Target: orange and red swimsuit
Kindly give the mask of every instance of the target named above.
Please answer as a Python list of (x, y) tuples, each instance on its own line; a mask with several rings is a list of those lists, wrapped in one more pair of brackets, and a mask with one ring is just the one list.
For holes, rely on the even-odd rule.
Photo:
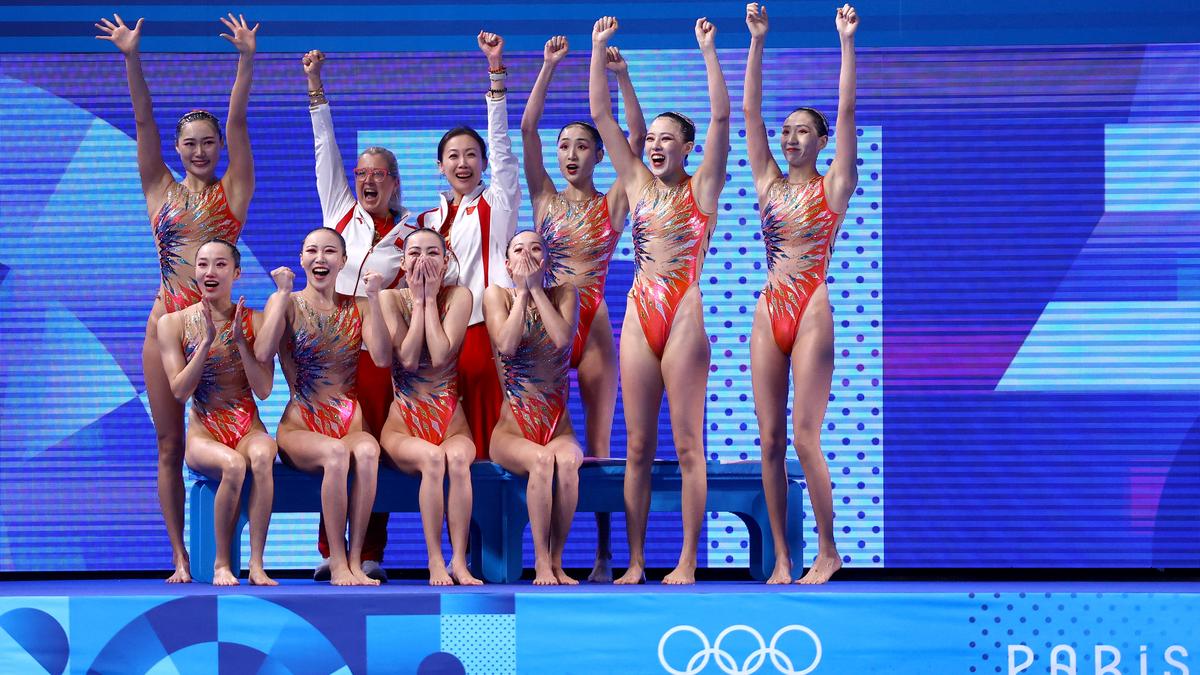
[(762, 237), (766, 248), (768, 271), (764, 292), (775, 343), (784, 354), (791, 354), (800, 321), (814, 291), (825, 282), (835, 238), (845, 214), (834, 213), (826, 201), (823, 178), (819, 174), (804, 184), (790, 184), (785, 177), (779, 178), (769, 187), (761, 209)]
[[(427, 347), (422, 350), (420, 362), (416, 371), (405, 371), (397, 359), (393, 362), (392, 375), (395, 403), (410, 433), (430, 443), (439, 444), (443, 442), (450, 422), (457, 408), (458, 400), (458, 385), (457, 358), (438, 368), (433, 368)], [(401, 313), (410, 330), (424, 330), (423, 326), (412, 326), (412, 297), (409, 289), (398, 289), (402, 300), (399, 304)], [(437, 300), (437, 310), (444, 321), (447, 307), (447, 299), (453, 287), (440, 289)]]
[(604, 290), (610, 262), (620, 236), (612, 227), (607, 196), (598, 194), (583, 202), (570, 202), (559, 192), (551, 200), (544, 218), (536, 230), (545, 239), (548, 256), (546, 278), (547, 287), (570, 283), (578, 289), (580, 298), (578, 329), (574, 341), (570, 363), (571, 367), (577, 367), (582, 357), (592, 322), (604, 297)]
[(292, 404), (298, 405), (301, 416), (309, 430), (335, 438), (342, 438), (348, 433), (357, 408), (356, 376), (362, 341), (362, 319), (355, 297), (338, 294), (334, 310), (327, 315), (319, 312), (299, 293), (292, 293), (293, 319), (291, 339), (285, 341), (281, 362), (292, 388)]
[[(238, 349), (232, 339), (232, 320), (217, 332), (204, 364), (200, 381), (192, 395), (192, 408), (205, 428), (216, 440), (233, 449), (249, 431), (258, 414), (257, 409)], [(190, 362), (205, 334), (205, 321), (200, 311), (194, 311), (183, 317), (182, 345), (186, 362)], [(253, 310), (245, 308), (241, 316), (242, 330), (252, 348), (254, 343), (253, 322)]]
[(698, 280), (706, 249), (715, 221), (715, 215), (703, 214), (695, 200), (691, 180), (677, 186), (667, 187), (656, 177), (644, 189), (632, 212), (632, 225), (635, 250), (635, 277), (630, 294), (635, 302), (641, 328), (652, 350), (661, 359), (669, 336), (674, 317), (685, 294)]
[[(549, 335), (535, 305), (531, 300), (526, 307), (522, 337), (515, 352), (510, 355), (500, 355), (503, 377), (502, 384), (512, 413), (526, 439), (544, 446), (552, 439), (565, 410), (568, 392), (568, 373), (571, 348), (560, 349), (556, 347)], [(515, 297), (516, 290), (507, 289), (511, 296)]]
[(174, 183), (169, 187), (162, 208), (151, 223), (159, 253), (161, 282), (160, 293), (168, 313), (183, 309), (199, 301), (202, 295), (194, 278), (194, 260), (199, 248), (214, 239), (220, 238), (235, 244), (242, 230), (242, 223), (234, 216), (229, 208), (222, 184), (218, 180), (198, 193), (192, 193), (182, 184)]

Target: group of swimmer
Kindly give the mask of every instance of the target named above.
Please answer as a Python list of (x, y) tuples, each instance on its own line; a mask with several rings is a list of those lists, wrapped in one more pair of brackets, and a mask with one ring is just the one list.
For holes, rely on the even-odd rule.
[[(544, 166), (538, 127), (555, 69), (569, 50), (564, 36), (551, 37), (521, 121), (526, 186), (533, 206), (534, 228), (517, 231), (520, 167), (508, 137), (503, 38), (484, 31), (476, 39), (488, 62), (487, 139), (466, 125), (447, 130), (437, 147), (437, 166), (449, 184), (437, 207), (415, 216), (404, 206), (395, 154), (374, 146), (359, 154), (351, 185), (344, 171), (321, 73), (327, 58), (316, 50), (303, 55), (323, 224), (306, 233), (299, 254), (305, 285), (297, 292), (288, 266), (271, 272), (276, 288), (261, 312), (232, 299), (241, 264), (237, 244), (256, 183), (246, 119), (258, 27), (231, 13), (220, 20), (240, 55), (224, 133), (213, 114), (193, 110), (178, 121), (174, 142), (186, 175), (177, 183), (164, 161), (138, 48), (143, 19), (128, 27), (117, 14), (95, 25), (124, 55), (136, 125), (138, 166), (160, 262), (161, 282), (147, 325), (142, 364), (158, 445), (158, 493), (173, 552), (173, 583), (192, 580), (183, 535), (182, 463), (220, 482), (215, 504), (216, 553), (213, 584), (237, 585), (229, 551), (243, 485), (249, 474), (250, 584), (275, 585), (262, 564), (273, 498), (272, 467), (277, 457), (298, 470), (322, 475), (319, 547), (325, 559), (316, 576), (338, 585), (374, 585), (387, 578), (379, 564), (386, 541), (387, 514), (372, 514), (379, 463), (420, 477), (419, 499), (431, 585), (480, 584), (467, 565), (472, 461), (486, 458), (527, 479), (529, 518), (535, 550), (535, 585), (575, 584), (561, 563), (578, 498), (578, 471), (584, 456), (607, 457), (616, 402), (618, 353), (628, 441), (624, 494), (630, 562), (618, 585), (645, 581), (644, 544), (659, 412), (665, 390), (682, 478), (683, 548), (664, 584), (693, 584), (706, 494), (703, 418), (710, 351), (697, 280), (713, 233), (729, 150), (730, 100), (715, 45), (716, 26), (702, 17), (694, 32), (706, 66), (711, 115), (701, 165), (689, 176), (684, 164), (695, 143), (696, 125), (682, 113), (663, 112), (647, 128), (621, 51), (608, 43), (619, 28), (616, 18), (602, 17), (593, 26), (589, 82), (590, 120), (566, 124), (556, 138), (562, 190)], [(769, 22), (765, 5), (746, 5), (750, 44), (743, 98), (747, 145), (767, 253), (768, 278), (755, 310), (751, 339), (753, 393), (760, 430), (764, 486), (777, 562), (768, 584), (794, 580), (786, 535), (787, 375), (793, 380), (793, 440), (805, 474), (819, 534), (817, 559), (799, 583), (824, 583), (842, 566), (833, 536), (831, 479), (819, 443), (833, 370), (833, 325), (825, 279), (834, 240), (857, 182), (854, 37), (860, 21), (850, 4), (835, 10), (841, 53), (836, 154), (824, 176), (817, 172), (816, 157), (829, 141), (829, 123), (815, 108), (798, 108), (784, 119), (779, 139), (787, 170), (773, 156), (761, 111), (763, 50)], [(617, 351), (603, 291), (609, 264), (628, 215), (633, 231), (636, 270)], [(276, 355), (292, 391), (274, 440), (266, 433), (253, 399), (270, 395)], [(599, 541), (590, 581), (612, 581), (609, 515), (597, 514)], [(577, 371), (587, 430), (581, 443), (566, 413), (569, 369)], [(626, 110), (625, 131), (613, 116), (607, 72), (615, 73)], [(607, 153), (618, 177), (605, 193), (593, 183), (593, 171)], [(440, 548), (445, 521), (453, 552), (448, 566)], [(229, 154), (226, 173), (214, 175), (222, 148)], [(192, 399), (185, 439), (184, 403)]]

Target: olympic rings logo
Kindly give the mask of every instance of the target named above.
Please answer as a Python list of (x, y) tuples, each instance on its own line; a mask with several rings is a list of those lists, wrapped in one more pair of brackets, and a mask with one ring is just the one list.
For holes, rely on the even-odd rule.
[[(658, 645), (658, 656), (663, 669), (672, 675), (696, 675), (704, 670), (712, 658), (721, 671), (729, 675), (751, 675), (761, 668), (768, 656), (777, 671), (786, 675), (808, 675), (819, 665), (822, 655), (822, 644), (817, 634), (806, 626), (795, 624), (785, 626), (776, 632), (768, 645), (761, 634), (752, 627), (738, 624), (728, 627), (719, 633), (711, 645), (703, 632), (694, 626), (678, 625), (664, 633)], [(796, 670), (791, 658), (777, 648), (780, 637), (792, 632), (800, 632), (805, 634), (814, 642), (815, 654), (811, 663), (802, 670)], [(683, 671), (668, 665), (664, 652), (667, 641), (676, 633), (692, 633), (699, 638), (702, 646), (688, 661)], [(734, 632), (748, 633), (760, 646), (748, 655), (739, 666), (733, 655), (721, 647), (724, 639)]]

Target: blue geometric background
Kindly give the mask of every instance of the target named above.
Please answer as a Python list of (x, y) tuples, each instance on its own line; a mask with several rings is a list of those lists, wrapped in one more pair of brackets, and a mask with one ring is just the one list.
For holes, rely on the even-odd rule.
[[(1200, 347), (1200, 45), (860, 49), (858, 111), (861, 194), (854, 197), (829, 275), (839, 354), (823, 443), (834, 475), (838, 542), (850, 566), (1200, 566)], [(0, 195), (0, 571), (160, 568), (168, 555), (154, 489), (154, 440), (145, 405), (139, 353), (144, 323), (156, 283), (154, 251), (136, 174), (132, 118), (119, 55), (6, 55), (0, 67)], [(460, 120), (483, 127), (482, 59), (475, 53), (331, 54), (325, 77), (344, 157), (381, 137), (398, 150), (409, 208), (428, 208), (438, 187), (431, 139)], [(714, 356), (706, 415), (707, 451), (721, 461), (757, 457), (746, 344), (763, 258), (738, 109), (744, 50), (721, 50), (735, 108), (729, 174), (702, 283)], [(320, 219), (312, 177), (311, 131), (297, 55), (259, 54), (250, 116), (259, 183), (242, 241), (244, 274), (236, 290), (260, 308), (271, 288), (265, 270), (296, 262), (297, 237)], [(170, 122), (194, 106), (224, 114), (235, 58), (227, 53), (144, 56), (168, 159)], [(832, 49), (771, 49), (766, 64), (768, 87), (763, 109), (771, 127), (799, 102), (834, 111), (838, 58)], [(702, 62), (695, 50), (630, 50), (625, 52), (647, 114), (674, 107), (707, 122)], [(585, 50), (578, 44), (556, 75), (543, 126), (550, 130), (586, 114)], [(267, 565), (301, 567), (313, 562), (313, 518), (280, 519), (274, 524)], [(705, 549), (708, 566), (745, 565), (744, 533), (724, 515), (710, 514)], [(510, 126), (514, 131), (541, 54), (510, 53)], [(417, 566), (424, 556), (416, 520), (394, 517), (389, 560)], [(668, 566), (678, 550), (678, 518), (652, 519), (650, 565)], [(631, 275), (627, 234), (617, 251), (607, 296), (618, 324)], [(581, 516), (567, 557), (570, 566), (590, 563), (593, 527)], [(262, 417), (273, 428), (286, 392), (278, 386)], [(613, 455), (623, 455), (624, 431), (618, 412)], [(622, 520), (617, 518), (616, 560), (624, 560)], [(661, 455), (671, 456), (670, 435), (662, 434)]]

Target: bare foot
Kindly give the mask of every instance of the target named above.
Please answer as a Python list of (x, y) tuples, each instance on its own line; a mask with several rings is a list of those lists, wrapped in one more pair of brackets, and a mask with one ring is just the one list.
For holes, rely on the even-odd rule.
[(429, 569), (430, 574), (429, 581), (430, 586), (449, 586), (454, 585), (454, 581), (445, 566), (430, 564)]
[(469, 586), (474, 586), (483, 585), (483, 581), (473, 576), (470, 571), (465, 561), (452, 561), (449, 570), (450, 575), (454, 582), (460, 585)]
[(586, 579), (591, 583), (611, 583), (613, 580), (610, 558), (598, 556), (595, 561), (593, 569)]
[(351, 571), (354, 579), (354, 585), (367, 586), (378, 586), (382, 583), (378, 580), (370, 578), (362, 569), (360, 565), (359, 567), (351, 567)]
[(278, 583), (267, 575), (261, 566), (251, 565), (249, 572), (249, 581), (251, 585), (260, 586), (278, 586)]
[(535, 562), (535, 577), (533, 581), (533, 585), (558, 585), (559, 582), (555, 575), (551, 566), (545, 563)]
[(579, 581), (569, 576), (561, 566), (553, 566), (552, 569), (555, 577), (560, 585), (578, 585)]
[(240, 583), (238, 577), (232, 574), (229, 567), (225, 566), (214, 567), (212, 584), (215, 586), (236, 586)]
[(692, 563), (681, 563), (663, 579), (662, 583), (666, 585), (691, 585), (695, 584), (695, 565)]
[(165, 583), (189, 583), (193, 580), (190, 571), (190, 558), (185, 554), (174, 559), (174, 571), (172, 575), (165, 580)]
[(333, 565), (331, 562), (330, 569), (330, 584), (336, 586), (347, 586), (358, 585), (358, 582), (353, 572), (345, 565)]
[(629, 567), (624, 575), (612, 582), (618, 585), (627, 585), (644, 584), (646, 581), (643, 565), (631, 563)]
[(791, 568), (791, 562), (785, 557), (777, 556), (774, 569), (770, 577), (765, 583), (769, 585), (786, 584), (792, 583)]
[(810, 585), (825, 584), (842, 566), (842, 560), (838, 554), (834, 553), (829, 555), (823, 554), (818, 555), (809, 571), (800, 579), (795, 582), (799, 584)]

